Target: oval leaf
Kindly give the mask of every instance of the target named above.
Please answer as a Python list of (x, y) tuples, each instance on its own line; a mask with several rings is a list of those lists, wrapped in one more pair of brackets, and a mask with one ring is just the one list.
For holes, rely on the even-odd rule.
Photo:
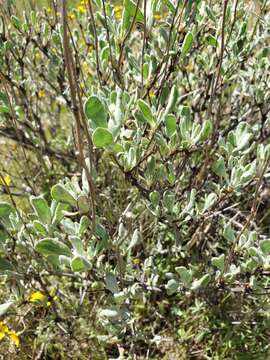
[(12, 304), (13, 306), (13, 301), (9, 301), (0, 305), (0, 316), (4, 315), (11, 306)]
[(3, 217), (9, 217), (10, 214), (15, 212), (14, 208), (8, 203), (6, 202), (1, 202), (0, 205), (0, 218)]
[(198, 280), (195, 280), (192, 284), (191, 290), (192, 288), (192, 290), (196, 290), (203, 287), (207, 286), (207, 285), (210, 281), (210, 276), (211, 275), (207, 274), (205, 275)]
[(75, 199), (71, 193), (61, 184), (57, 184), (53, 186), (51, 190), (51, 194), (52, 198), (59, 202), (66, 203), (71, 204), (69, 205), (76, 206), (77, 204), (77, 203)]
[(113, 137), (111, 133), (111, 132), (106, 129), (99, 127), (97, 128), (96, 128), (92, 136), (93, 142), (96, 147), (104, 147), (113, 143)]
[(30, 198), (30, 202), (36, 214), (41, 222), (45, 224), (50, 224), (51, 222), (51, 214), (50, 209), (47, 202), (43, 197), (39, 196), (40, 197), (32, 197)]
[(53, 238), (47, 238), (40, 240), (37, 244), (35, 248), (38, 252), (45, 256), (54, 255), (61, 255), (70, 256), (73, 254), (72, 253), (68, 246), (61, 242)]
[(183, 282), (185, 286), (189, 286), (191, 284), (192, 280), (192, 275), (190, 271), (188, 270), (183, 266), (178, 266), (180, 267), (176, 267), (175, 269), (180, 276), (180, 277)]
[(185, 57), (188, 52), (190, 49), (192, 45), (193, 41), (193, 36), (191, 32), (188, 32), (186, 35), (184, 40), (183, 43), (181, 51), (181, 56), (184, 57)]
[(118, 286), (116, 277), (111, 273), (107, 273), (105, 277), (105, 282), (107, 289), (111, 291), (113, 293), (118, 293), (120, 291)]
[(137, 103), (139, 108), (142, 113), (144, 118), (151, 126), (155, 125), (155, 123), (151, 109), (149, 105), (144, 101), (140, 99), (139, 99)]
[(92, 266), (83, 256), (77, 255), (79, 256), (74, 257), (71, 262), (71, 267), (74, 272), (81, 272), (86, 270), (87, 269), (91, 269), (92, 267)]
[(7, 271), (11, 271), (13, 270), (13, 266), (10, 263), (10, 262), (5, 259), (1, 257), (0, 258), (0, 273), (3, 272)]
[(266, 239), (261, 241), (260, 242), (260, 247), (264, 255), (269, 255), (270, 253), (270, 239)]
[(98, 97), (94, 95), (88, 98), (85, 104), (85, 112), (88, 119), (91, 120), (91, 124), (93, 129), (95, 129), (99, 127), (106, 128), (107, 128), (107, 114), (104, 106), (101, 101)]

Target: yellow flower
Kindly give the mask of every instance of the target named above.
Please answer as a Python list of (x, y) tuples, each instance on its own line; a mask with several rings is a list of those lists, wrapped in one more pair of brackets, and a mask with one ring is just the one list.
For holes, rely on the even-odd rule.
[(154, 98), (155, 94), (153, 90), (150, 90), (149, 95), (149, 96), (151, 99)]
[(5, 335), (8, 331), (8, 327), (2, 322), (0, 322), (0, 340), (2, 340), (5, 336)]
[(10, 182), (11, 184), (11, 180), (10, 176), (7, 175), (7, 176), (2, 177), (4, 178), (0, 177), (0, 183), (1, 185), (5, 185), (9, 186)]
[(75, 17), (74, 13), (70, 12), (68, 15), (69, 20), (71, 20), (71, 21), (75, 19)]
[(44, 301), (46, 297), (43, 293), (38, 291), (38, 292), (33, 293), (30, 297), (30, 302), (35, 302), (39, 301), (42, 302)]
[(86, 13), (86, 7), (84, 2), (82, 0), (81, 3), (77, 6), (77, 10), (82, 13)]
[(121, 19), (123, 7), (119, 5), (120, 6), (115, 6), (114, 9), (115, 16), (117, 20), (120, 20)]
[(20, 343), (19, 337), (15, 331), (11, 330), (10, 331), (7, 325), (6, 325), (2, 322), (0, 322), (0, 340), (2, 340), (8, 333), (11, 342), (12, 342), (18, 347)]
[(38, 93), (38, 97), (40, 98), (45, 96), (45, 91), (43, 90), (39, 90)]
[(35, 54), (35, 58), (38, 62), (41, 58), (41, 54), (38, 52), (36, 52)]
[(186, 72), (190, 73), (191, 72), (193, 71), (194, 67), (192, 63), (190, 63), (186, 66), (185, 67)]
[(155, 14), (154, 17), (154, 19), (158, 21), (161, 20), (162, 16), (159, 14)]
[(11, 341), (12, 342), (18, 347), (19, 347), (20, 341), (19, 337), (16, 333), (16, 332), (11, 330), (9, 331), (8, 332), (9, 336)]
[(38, 97), (44, 97), (45, 95), (45, 91), (43, 90), (39, 90), (38, 93)]
[(134, 260), (133, 258), (133, 264), (135, 265), (139, 265), (140, 263), (140, 259), (139, 258), (135, 258)]
[[(47, 301), (46, 305), (49, 307), (50, 305), (51, 307), (51, 301)], [(57, 301), (58, 300), (58, 296), (54, 296), (53, 299), (55, 301)], [(52, 295), (51, 294), (51, 296), (52, 296)]]
[[(38, 292), (33, 293), (30, 297), (29, 301), (35, 303), (41, 302), (45, 304), (45, 300), (48, 307), (51, 306), (51, 301), (46, 301), (47, 297), (42, 292), (38, 291)], [(59, 300), (58, 299), (58, 296), (53, 294), (55, 294), (55, 291), (53, 290), (51, 291), (50, 292), (50, 297), (55, 301)]]

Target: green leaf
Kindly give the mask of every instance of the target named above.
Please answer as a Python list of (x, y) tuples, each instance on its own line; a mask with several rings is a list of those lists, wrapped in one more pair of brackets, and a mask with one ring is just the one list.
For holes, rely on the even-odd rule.
[(222, 254), (218, 257), (216, 257), (212, 258), (212, 265), (219, 269), (221, 271), (225, 270), (224, 269), (225, 260), (225, 256), (226, 255)]
[(53, 257), (54, 256), (50, 256), (50, 260), (52, 260), (54, 264), (55, 262), (57, 266), (59, 262), (60, 265), (64, 265), (68, 267), (69, 269), (71, 265), (71, 258), (64, 255), (60, 255), (59, 258), (57, 255), (56, 259), (52, 259)]
[(169, 191), (165, 191), (163, 195), (163, 203), (165, 207), (168, 211), (172, 212), (174, 204), (175, 204), (175, 193)]
[(80, 195), (77, 199), (77, 206), (79, 210), (80, 214), (84, 214), (89, 212), (90, 208), (90, 206), (88, 198), (86, 195)]
[(209, 45), (215, 47), (218, 45), (217, 39), (213, 36), (213, 35), (209, 34), (206, 36), (206, 40)]
[(230, 223), (228, 224), (224, 227), (224, 229), (223, 234), (224, 238), (230, 242), (234, 242), (235, 238), (235, 236), (233, 228), (232, 228)]
[(70, 218), (66, 218), (61, 221), (61, 225), (63, 226), (65, 232), (70, 235), (77, 235), (77, 226), (78, 224), (73, 222)]
[(217, 195), (215, 193), (211, 193), (206, 197), (204, 205), (202, 212), (203, 213), (207, 211), (216, 201), (217, 199)]
[(52, 222), (54, 225), (58, 223), (63, 219), (65, 215), (65, 211), (68, 211), (70, 209), (70, 205), (68, 204), (63, 203), (59, 202), (56, 207), (54, 213), (53, 219)]
[(174, 115), (171, 114), (166, 116), (165, 121), (166, 130), (168, 137), (170, 137), (171, 138), (176, 131), (176, 119)]
[(71, 204), (69, 205), (76, 206), (77, 204), (76, 200), (73, 196), (70, 191), (66, 189), (64, 185), (60, 184), (57, 184), (53, 186), (51, 190), (51, 194), (52, 198), (59, 202), (64, 203)]
[(46, 235), (47, 234), (47, 230), (45, 226), (39, 221), (38, 220), (34, 220), (33, 223), (34, 229), (39, 233), (43, 235)]
[(90, 225), (90, 219), (86, 216), (85, 215), (81, 217), (79, 225), (79, 235), (83, 235), (87, 229)]
[(264, 255), (269, 255), (270, 253), (270, 239), (266, 239), (259, 242), (261, 243), (259, 244), (262, 251)]
[(207, 274), (205, 275), (198, 280), (196, 280), (192, 283), (191, 290), (196, 290), (200, 288), (206, 287), (210, 281), (210, 276), (211, 275)]
[(51, 222), (51, 214), (50, 209), (46, 200), (41, 196), (37, 197), (32, 197), (30, 198), (30, 202), (36, 214), (41, 222), (45, 224), (50, 224)]
[(9, 108), (8, 107), (4, 105), (0, 105), (0, 113), (9, 113)]
[(121, 129), (123, 116), (124, 116), (124, 112), (122, 110), (122, 102), (123, 94), (122, 90), (118, 88), (116, 94), (116, 102), (112, 112), (111, 110), (112, 115), (109, 120), (108, 127), (108, 129), (112, 134), (115, 139), (119, 134)]
[(185, 286), (189, 287), (192, 281), (192, 276), (191, 271), (187, 270), (186, 267), (182, 266), (174, 268), (179, 275)]
[(193, 41), (193, 36), (191, 32), (188, 32), (186, 35), (184, 40), (183, 43), (181, 50), (181, 56), (183, 57), (187, 56), (186, 55), (189, 51), (192, 45)]
[(139, 108), (142, 113), (145, 120), (152, 126), (156, 125), (155, 124), (155, 120), (154, 120), (152, 112), (150, 107), (144, 100), (140, 99), (137, 102)]
[(172, 112), (173, 112), (175, 106), (177, 101), (178, 95), (178, 91), (176, 85), (173, 85), (172, 90), (171, 88), (170, 94), (169, 96), (167, 105), (163, 114), (162, 113), (161, 121), (164, 121), (168, 115)]
[(135, 229), (134, 234), (133, 232), (132, 238), (127, 250), (131, 250), (134, 247), (139, 243), (142, 241), (142, 237), (140, 231), (137, 229)]
[(178, 281), (177, 281), (174, 279), (170, 279), (166, 285), (167, 294), (170, 295), (172, 295), (178, 291), (179, 285)]
[(114, 274), (110, 273), (107, 273), (105, 277), (105, 282), (107, 289), (111, 291), (113, 293), (118, 293), (120, 291), (119, 287), (117, 283), (117, 280)]
[[(133, 16), (134, 17), (136, 9), (136, 5), (133, 1), (129, 0), (124, 0), (122, 22), (122, 30), (125, 31), (130, 27), (132, 20)], [(144, 18), (141, 10), (139, 9), (137, 13), (136, 20), (136, 22), (138, 22), (142, 24), (144, 23)]]
[(5, 258), (0, 257), (0, 273), (7, 271), (12, 271), (13, 269), (13, 267), (10, 262), (5, 259)]
[(180, 115), (180, 133), (183, 139), (186, 140), (190, 139), (190, 134), (192, 125), (191, 118), (191, 110), (189, 106), (184, 106), (181, 108)]
[(202, 128), (200, 132), (199, 137), (200, 141), (204, 141), (208, 139), (211, 133), (212, 129), (212, 125), (211, 121), (207, 120), (205, 121), (204, 122)]
[(206, 5), (205, 9), (208, 16), (213, 22), (216, 22), (216, 17), (212, 9), (207, 5)]
[(114, 320), (121, 316), (120, 315), (119, 311), (118, 311), (114, 309), (105, 309), (101, 311), (100, 310), (100, 315), (101, 317), (105, 317), (111, 320)]
[(83, 255), (84, 253), (84, 248), (83, 243), (80, 237), (76, 236), (72, 236), (72, 235), (68, 237), (68, 238), (72, 245), (74, 249), (79, 255)]
[(215, 161), (212, 167), (212, 171), (217, 175), (224, 178), (227, 176), (226, 172), (225, 163), (224, 159), (221, 157), (216, 161)]
[(91, 120), (91, 124), (93, 129), (95, 129), (99, 127), (103, 128), (107, 128), (108, 124), (107, 123), (107, 113), (103, 104), (99, 98), (98, 96), (93, 95), (88, 98), (85, 104), (85, 112), (88, 119)]
[(15, 28), (20, 29), (21, 25), (21, 23), (19, 19), (19, 18), (14, 15), (11, 16), (11, 21)]
[(97, 128), (96, 128), (92, 136), (92, 138), (94, 145), (98, 148), (104, 147), (113, 143), (113, 137), (111, 133), (111, 132), (104, 128), (99, 127)]
[(15, 302), (11, 301), (9, 301), (0, 305), (0, 316), (3, 316), (13, 304)]
[(64, 255), (68, 257), (73, 255), (72, 254), (72, 253), (68, 246), (54, 238), (46, 238), (41, 240), (36, 244), (35, 249), (40, 253), (45, 256), (54, 255)]
[(153, 206), (156, 207), (159, 205), (160, 199), (160, 195), (158, 191), (154, 191), (149, 194), (149, 198)]
[(15, 210), (14, 209), (9, 203), (5, 202), (1, 202), (0, 205), (0, 218), (2, 217), (4, 218), (8, 218), (11, 213), (15, 213)]
[(74, 257), (71, 262), (71, 267), (74, 272), (80, 272), (88, 270), (86, 269), (91, 269), (92, 267), (91, 263), (88, 262), (85, 257), (79, 255), (75, 257)]

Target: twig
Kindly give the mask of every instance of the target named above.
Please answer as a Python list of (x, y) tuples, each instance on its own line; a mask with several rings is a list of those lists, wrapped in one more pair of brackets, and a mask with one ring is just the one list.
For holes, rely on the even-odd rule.
[(141, 66), (141, 91), (143, 91), (144, 83), (144, 58), (146, 42), (146, 16), (147, 0), (144, 0), (144, 22), (143, 39), (142, 53)]
[(136, 6), (135, 11), (131, 25), (126, 34), (121, 45), (120, 46), (120, 52), (118, 60), (118, 67), (119, 73), (121, 73), (120, 68), (121, 70), (121, 64), (122, 60), (123, 52), (125, 45), (125, 44), (131, 33), (135, 24), (140, 4), (140, 0), (138, 0)]
[[(83, 111), (82, 102), (79, 91), (79, 87), (76, 78), (73, 56), (72, 55), (69, 45), (68, 28), (66, 10), (66, 1), (62, 0), (62, 14), (63, 36), (63, 42), (64, 58), (67, 70), (68, 77), (73, 110), (73, 115), (75, 119), (75, 128), (76, 146), (78, 150), (78, 156), (81, 168), (85, 170), (86, 175), (89, 186), (90, 193), (90, 197), (89, 201), (92, 209), (92, 214), (89, 215), (92, 216), (92, 231), (95, 235), (95, 216), (96, 212), (95, 205), (95, 193), (93, 181), (88, 167), (86, 163), (83, 151), (82, 143), (81, 128), (82, 125), (83, 127), (88, 144), (90, 156), (89, 156), (91, 171), (92, 169), (92, 152), (91, 154), (92, 147), (91, 138), (89, 141), (89, 134), (85, 120)], [(85, 245), (86, 249), (88, 246), (88, 240)]]
[(101, 75), (99, 59), (99, 47), (97, 34), (95, 21), (93, 13), (92, 2), (92, 0), (88, 0), (88, 6), (92, 24), (93, 28), (94, 37), (95, 43), (95, 48), (96, 64), (96, 68), (98, 79), (100, 86), (102, 86)]

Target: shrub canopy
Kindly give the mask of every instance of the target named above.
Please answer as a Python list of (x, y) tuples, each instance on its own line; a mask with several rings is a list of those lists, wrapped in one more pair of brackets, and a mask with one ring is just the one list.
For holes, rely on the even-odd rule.
[(270, 128), (269, 119), (270, 79), (269, 44), (270, 14), (268, 1), (217, 1), (125, 0), (119, 3), (101, 0), (53, 1), (47, 6), (30, 1), (23, 4), (7, 0), (1, 9), (0, 34), (0, 126), (1, 142), (0, 263), (0, 330), (1, 352), (9, 358), (98, 359), (252, 359), (269, 359), (269, 271), (270, 261), (269, 200)]

